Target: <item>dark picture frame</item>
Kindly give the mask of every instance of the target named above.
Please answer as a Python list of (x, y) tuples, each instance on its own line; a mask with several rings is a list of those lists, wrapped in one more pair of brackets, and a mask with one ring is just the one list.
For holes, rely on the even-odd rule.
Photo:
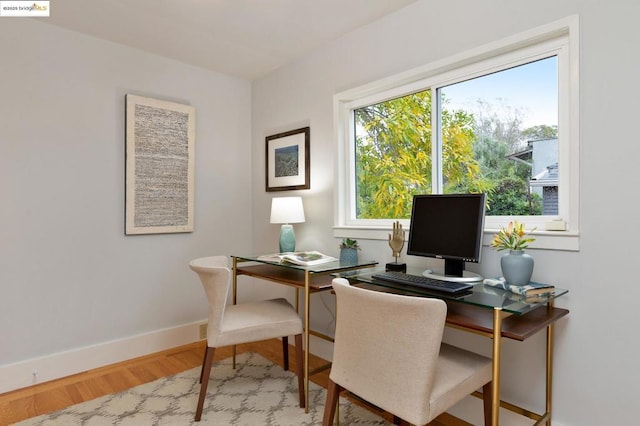
[(194, 224), (195, 110), (194, 106), (127, 94), (125, 98), (126, 110), (125, 191), (125, 235), (176, 233), (194, 232)]
[(267, 192), (306, 189), (310, 189), (310, 127), (305, 127), (265, 137), (266, 151), (265, 155), (266, 163), (266, 176), (265, 183)]

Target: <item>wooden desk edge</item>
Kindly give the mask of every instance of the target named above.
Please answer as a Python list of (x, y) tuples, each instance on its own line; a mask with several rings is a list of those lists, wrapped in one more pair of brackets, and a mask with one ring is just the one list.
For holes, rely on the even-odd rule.
[[(277, 265), (261, 264), (255, 265), (237, 266), (235, 273), (238, 276), (243, 275), (250, 276), (281, 284), (302, 288), (305, 286), (305, 271), (303, 270), (288, 268)], [(321, 274), (315, 273), (311, 275), (310, 286), (310, 291), (321, 291), (331, 288), (332, 275), (326, 274)]]
[[(541, 306), (523, 315), (511, 315), (503, 319), (502, 324), (502, 336), (506, 338), (522, 341), (530, 337), (566, 315), (568, 315), (569, 310), (545, 305)], [(448, 308), (446, 324), (456, 327), (473, 330), (487, 334), (492, 334), (493, 330), (493, 311), (490, 309), (486, 309), (454, 302), (447, 301)]]

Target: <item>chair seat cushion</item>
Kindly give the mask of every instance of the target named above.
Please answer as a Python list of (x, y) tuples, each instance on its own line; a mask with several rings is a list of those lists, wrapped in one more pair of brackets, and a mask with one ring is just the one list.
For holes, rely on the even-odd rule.
[(439, 355), (435, 379), (431, 395), (429, 417), (425, 423), (429, 422), (436, 417), (450, 408), (462, 399), (492, 380), (492, 363), (491, 359), (469, 351), (443, 343)]
[(285, 298), (275, 299), (227, 306), (219, 334), (209, 332), (208, 345), (212, 347), (218, 347), (250, 342), (286, 336), (301, 334), (303, 330), (301, 318), (296, 311)]

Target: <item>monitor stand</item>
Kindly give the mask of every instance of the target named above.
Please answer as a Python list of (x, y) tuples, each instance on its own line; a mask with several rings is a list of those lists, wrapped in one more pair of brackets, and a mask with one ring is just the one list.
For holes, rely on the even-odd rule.
[(428, 269), (424, 271), (423, 270), (422, 275), (426, 277), (444, 281), (471, 283), (482, 282), (484, 278), (480, 275), (466, 270), (463, 270), (462, 276), (447, 275), (442, 271), (435, 271)]

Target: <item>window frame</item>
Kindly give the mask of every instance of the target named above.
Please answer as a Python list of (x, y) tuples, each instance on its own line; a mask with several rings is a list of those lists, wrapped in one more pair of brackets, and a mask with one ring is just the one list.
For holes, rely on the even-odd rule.
[[(438, 88), (554, 55), (558, 56), (558, 78), (559, 180), (561, 184), (559, 194), (559, 211), (557, 216), (486, 216), (484, 244), (489, 245), (493, 233), (513, 219), (526, 223), (528, 228), (537, 227), (533, 233), (536, 239), (531, 248), (579, 251), (579, 103), (578, 92), (579, 86), (578, 69), (579, 63), (578, 16), (572, 17), (507, 38), (437, 62), (339, 93), (334, 96), (334, 116), (337, 145), (337, 189), (334, 219), (334, 236), (367, 239), (386, 239), (395, 219), (355, 219), (356, 201), (354, 123), (354, 109), (424, 90), (432, 89), (432, 100), (436, 100)], [(545, 222), (554, 219), (565, 220), (566, 227), (565, 231), (545, 231)], [(436, 153), (439, 145), (435, 139), (439, 137), (439, 113), (431, 115), (434, 139), (432, 155)], [(438, 179), (434, 179), (432, 192), (437, 193), (441, 184)], [(404, 228), (409, 229), (409, 219), (401, 219)], [(439, 102), (431, 108), (440, 107)]]

